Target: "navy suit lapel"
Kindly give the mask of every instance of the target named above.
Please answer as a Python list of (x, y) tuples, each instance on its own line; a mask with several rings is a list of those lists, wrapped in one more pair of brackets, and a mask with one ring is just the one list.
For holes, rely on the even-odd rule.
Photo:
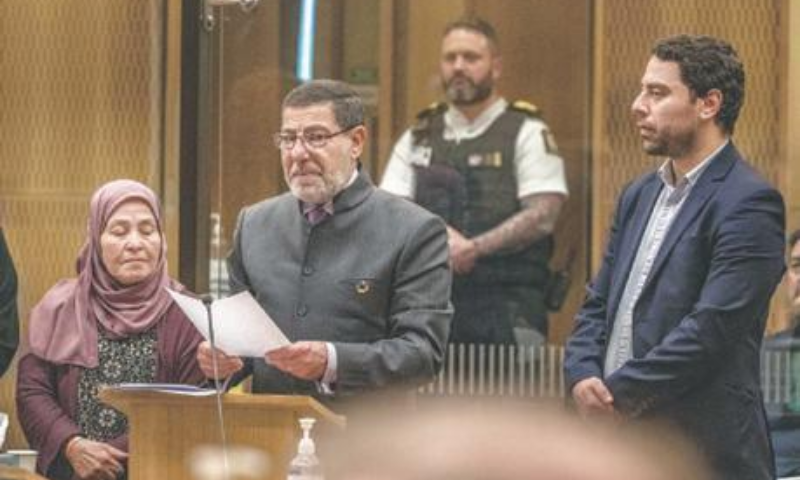
[(640, 187), (640, 192), (635, 202), (632, 218), (622, 226), (621, 230), (630, 234), (624, 235), (617, 252), (618, 258), (615, 269), (619, 280), (613, 282), (609, 297), (610, 300), (608, 318), (610, 324), (616, 316), (616, 312), (642, 238), (655, 203), (662, 188), (662, 183), (657, 175), (653, 174), (651, 178)]
[(731, 142), (714, 158), (700, 177), (673, 222), (660, 248), (642, 291), (645, 291), (658, 275), (666, 260), (669, 256), (673, 248), (686, 230), (696, 219), (707, 202), (719, 189), (739, 154)]

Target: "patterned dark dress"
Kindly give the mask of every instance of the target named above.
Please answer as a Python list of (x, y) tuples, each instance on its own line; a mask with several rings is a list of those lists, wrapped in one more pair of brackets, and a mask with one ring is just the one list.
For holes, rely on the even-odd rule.
[(124, 383), (153, 383), (156, 378), (157, 340), (156, 329), (151, 329), (138, 335), (118, 340), (110, 339), (104, 330), (99, 329), (99, 362), (96, 368), (82, 370), (78, 386), (79, 406), (77, 422), (84, 436), (92, 440), (104, 442), (128, 432), (127, 416), (117, 410), (101, 402), (98, 398), (98, 392), (103, 386)]

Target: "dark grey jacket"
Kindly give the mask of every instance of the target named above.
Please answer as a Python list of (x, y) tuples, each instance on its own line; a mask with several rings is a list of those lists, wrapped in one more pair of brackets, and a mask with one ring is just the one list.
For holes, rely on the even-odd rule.
[[(448, 265), (447, 234), (442, 220), (410, 202), (376, 189), (363, 171), (353, 184), (335, 198), (333, 216), (312, 227), (302, 214), (298, 200), (289, 193), (247, 207), (240, 213), (232, 252), (228, 260), (232, 291), (248, 289), (291, 341), (318, 340), (332, 342), (336, 350), (338, 363), (335, 396), (345, 396), (364, 391), (392, 388), (409, 389), (431, 379), (441, 367), (452, 314), (450, 303), (451, 276)], [(262, 360), (254, 360), (254, 392), (311, 394), (319, 397), (315, 383), (298, 380), (271, 367)]]

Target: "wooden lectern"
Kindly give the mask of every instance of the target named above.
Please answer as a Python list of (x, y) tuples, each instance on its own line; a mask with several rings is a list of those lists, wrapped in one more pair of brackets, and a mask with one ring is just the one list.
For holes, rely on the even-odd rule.
[(18, 467), (4, 465), (0, 465), (0, 480), (47, 480), (46, 478), (34, 473)]
[[(101, 391), (100, 398), (126, 414), (129, 421), (129, 480), (192, 480), (189, 462), (190, 453), (197, 445), (222, 444), (215, 395), (198, 397), (157, 391), (128, 391), (108, 388)], [(334, 414), (315, 399), (305, 396), (225, 394), (223, 400), (224, 423), (228, 446), (241, 445), (256, 447), (268, 453), (271, 467), (267, 477), (271, 480), (285, 480), (289, 463), (296, 452), (296, 445), (301, 435), (298, 420), (302, 417), (315, 417), (321, 426), (328, 424), (344, 428), (345, 418)]]

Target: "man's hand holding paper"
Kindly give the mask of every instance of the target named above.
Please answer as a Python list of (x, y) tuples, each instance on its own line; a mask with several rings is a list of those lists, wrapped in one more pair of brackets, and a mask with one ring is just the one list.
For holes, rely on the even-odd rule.
[(266, 356), (266, 361), (273, 366), (278, 369), (294, 376), (305, 380), (316, 381), (322, 379), (326, 369), (328, 361), (328, 350), (325, 342), (313, 341), (300, 341), (268, 352)]

